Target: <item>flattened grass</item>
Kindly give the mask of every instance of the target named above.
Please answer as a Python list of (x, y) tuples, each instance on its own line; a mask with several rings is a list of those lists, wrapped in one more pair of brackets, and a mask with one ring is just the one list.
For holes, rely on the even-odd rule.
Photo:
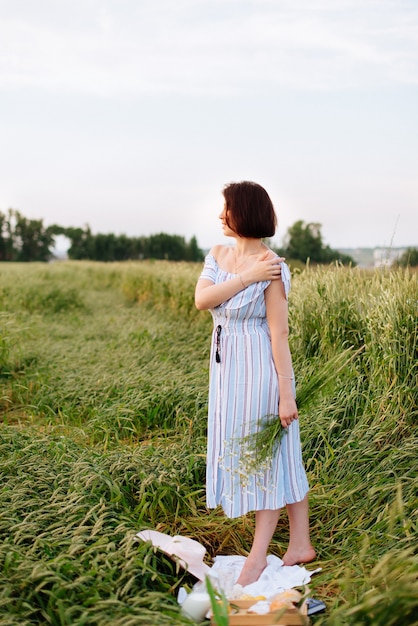
[[(175, 598), (177, 587), (195, 579), (177, 569), (169, 558), (134, 540), (135, 532), (145, 527), (192, 536), (204, 544), (210, 557), (220, 553), (246, 553), (252, 540), (253, 516), (227, 521), (220, 511), (206, 511), (204, 493), (206, 407), (210, 316), (193, 309), (193, 288), (201, 266), (163, 263), (59, 263), (48, 265), (2, 265), (0, 277), (0, 398), (3, 422), (0, 434), (0, 624), (188, 624), (180, 614)], [(414, 550), (417, 533), (417, 276), (406, 271), (366, 273), (338, 267), (305, 271), (295, 276), (290, 302), (291, 340), (297, 380), (306, 382), (326, 361), (350, 347), (359, 351), (352, 363), (308, 400), (300, 414), (304, 453), (311, 489), (312, 534), (322, 571), (312, 579), (312, 594), (327, 601), (327, 615), (315, 619), (315, 624), (413, 625), (418, 595), (417, 559)], [(288, 538), (287, 516), (282, 516), (272, 546), (272, 553), (282, 555)]]

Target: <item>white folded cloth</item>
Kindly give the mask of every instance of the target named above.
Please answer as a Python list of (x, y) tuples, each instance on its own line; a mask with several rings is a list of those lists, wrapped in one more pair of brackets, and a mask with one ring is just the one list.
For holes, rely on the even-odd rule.
[(267, 566), (257, 581), (248, 585), (242, 586), (235, 583), (239, 576), (245, 562), (245, 557), (241, 556), (216, 556), (211, 570), (216, 573), (218, 577), (218, 587), (223, 590), (229, 600), (237, 599), (244, 594), (255, 596), (263, 595), (267, 598), (288, 589), (305, 585), (311, 580), (311, 575), (321, 570), (321, 568), (312, 571), (308, 571), (305, 567), (297, 565), (289, 566), (283, 565), (283, 561), (278, 557), (270, 554), (267, 558)]

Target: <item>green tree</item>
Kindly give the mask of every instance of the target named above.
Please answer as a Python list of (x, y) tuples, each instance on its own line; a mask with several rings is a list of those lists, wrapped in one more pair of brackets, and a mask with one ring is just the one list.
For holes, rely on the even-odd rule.
[(330, 263), (336, 261), (346, 264), (355, 264), (352, 258), (337, 251), (332, 249), (328, 246), (324, 245), (321, 232), (321, 224), (317, 223), (306, 223), (301, 219), (289, 227), (284, 242), (284, 249), (280, 251), (289, 259), (299, 260), (305, 263), (309, 260), (314, 263)]
[(158, 233), (160, 234), (152, 235), (149, 237), (147, 254), (148, 258), (161, 259), (177, 261), (185, 259), (186, 255), (186, 245), (184, 237), (176, 235), (169, 235), (165, 233)]
[(9, 211), (9, 215), (0, 212), (0, 261), (10, 261), (14, 260), (14, 253), (13, 236), (10, 219), (11, 215), (11, 211)]
[(11, 211), (14, 221), (14, 231), (13, 242), (15, 261), (48, 261), (51, 257), (51, 249), (54, 243), (54, 236), (50, 228), (43, 226), (43, 219), (33, 220), (26, 218), (17, 211)]
[(398, 260), (397, 265), (401, 267), (418, 267), (418, 248), (414, 247), (408, 247)]
[(204, 255), (201, 249), (199, 248), (197, 240), (194, 235), (190, 240), (186, 246), (186, 253), (185, 260), (193, 262), (199, 262), (203, 261)]
[(137, 238), (128, 238), (125, 234), (121, 234), (115, 238), (113, 252), (115, 260), (120, 261), (139, 258), (139, 253), (137, 249)]
[(87, 225), (85, 229), (72, 227), (64, 228), (62, 233), (70, 240), (71, 244), (67, 252), (69, 258), (74, 260), (89, 259), (94, 260), (93, 237), (89, 226)]
[(99, 261), (115, 261), (115, 246), (116, 236), (113, 234), (102, 234), (98, 233), (100, 234), (93, 235), (91, 240), (92, 246), (92, 259)]
[(311, 223), (305, 224), (303, 220), (298, 220), (288, 229), (285, 241), (286, 256), (292, 259), (299, 260), (305, 262), (309, 259), (315, 262), (320, 262), (322, 253), (323, 244), (320, 230), (322, 225), (315, 223)]

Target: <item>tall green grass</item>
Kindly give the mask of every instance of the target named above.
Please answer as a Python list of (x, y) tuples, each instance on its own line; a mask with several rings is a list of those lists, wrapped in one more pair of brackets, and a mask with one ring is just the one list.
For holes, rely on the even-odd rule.
[[(154, 528), (171, 534), (182, 533), (202, 541), (211, 557), (221, 553), (246, 553), (251, 543), (254, 517), (226, 520), (219, 510), (206, 511), (204, 494), (205, 446), (210, 315), (195, 311), (192, 291), (201, 266), (160, 262), (107, 264), (67, 262), (46, 265), (2, 264), (0, 268), (0, 405), (3, 425), (0, 429), (0, 624), (187, 624), (174, 599), (179, 586), (194, 581), (166, 557), (133, 539), (141, 528)], [(304, 404), (300, 417), (305, 461), (311, 488), (310, 498), (312, 535), (322, 572), (313, 577), (312, 594), (327, 601), (327, 615), (315, 619), (316, 624), (341, 625), (414, 624), (418, 595), (416, 546), (418, 501), (417, 496), (417, 275), (403, 270), (370, 273), (335, 267), (306, 270), (295, 275), (290, 300), (291, 344), (297, 381), (302, 388), (325, 363), (351, 347), (357, 356)], [(272, 553), (282, 555), (288, 538), (287, 518), (283, 514), (271, 547)]]

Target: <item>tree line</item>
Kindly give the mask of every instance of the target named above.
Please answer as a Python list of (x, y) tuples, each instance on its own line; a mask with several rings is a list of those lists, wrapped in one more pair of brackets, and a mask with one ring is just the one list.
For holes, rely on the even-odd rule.
[[(126, 235), (104, 234), (93, 234), (89, 226), (81, 227), (65, 227), (57, 225), (45, 226), (42, 219), (28, 219), (16, 210), (10, 209), (7, 213), (0, 212), (0, 261), (38, 261), (45, 262), (51, 260), (57, 236), (64, 235), (70, 243), (67, 253), (69, 260), (118, 261), (144, 259), (163, 259), (173, 261), (183, 261), (202, 262), (204, 255), (194, 235), (188, 242), (183, 236), (161, 233), (149, 236), (130, 237)], [(354, 259), (331, 248), (323, 242), (320, 223), (313, 222), (309, 223), (299, 220), (289, 227), (280, 248), (274, 248), (276, 252), (290, 260), (322, 264), (337, 263), (355, 265)], [(418, 249), (410, 247), (396, 263), (402, 266), (418, 266)]]
[(65, 228), (55, 227), (56, 233), (65, 236), (70, 240), (71, 244), (67, 252), (69, 258), (76, 260), (117, 261), (145, 259), (159, 259), (173, 261), (202, 261), (204, 257), (203, 251), (198, 247), (197, 238), (193, 236), (188, 242), (183, 236), (160, 233), (149, 236), (129, 237), (125, 234), (117, 235), (111, 233), (105, 234), (101, 233), (93, 234), (88, 226), (84, 228)]
[(42, 219), (29, 219), (25, 217), (18, 211), (10, 209), (7, 214), (0, 212), (0, 261), (38, 261), (45, 262), (51, 260), (57, 236), (62, 235), (68, 239), (70, 244), (67, 253), (69, 259), (76, 260), (117, 261), (141, 259), (163, 259), (173, 261), (202, 261), (204, 257), (203, 251), (199, 247), (195, 236), (188, 241), (182, 236), (161, 233), (149, 236), (129, 237), (125, 235), (105, 234), (93, 234), (89, 226), (81, 227), (64, 227), (56, 224), (45, 227)]

